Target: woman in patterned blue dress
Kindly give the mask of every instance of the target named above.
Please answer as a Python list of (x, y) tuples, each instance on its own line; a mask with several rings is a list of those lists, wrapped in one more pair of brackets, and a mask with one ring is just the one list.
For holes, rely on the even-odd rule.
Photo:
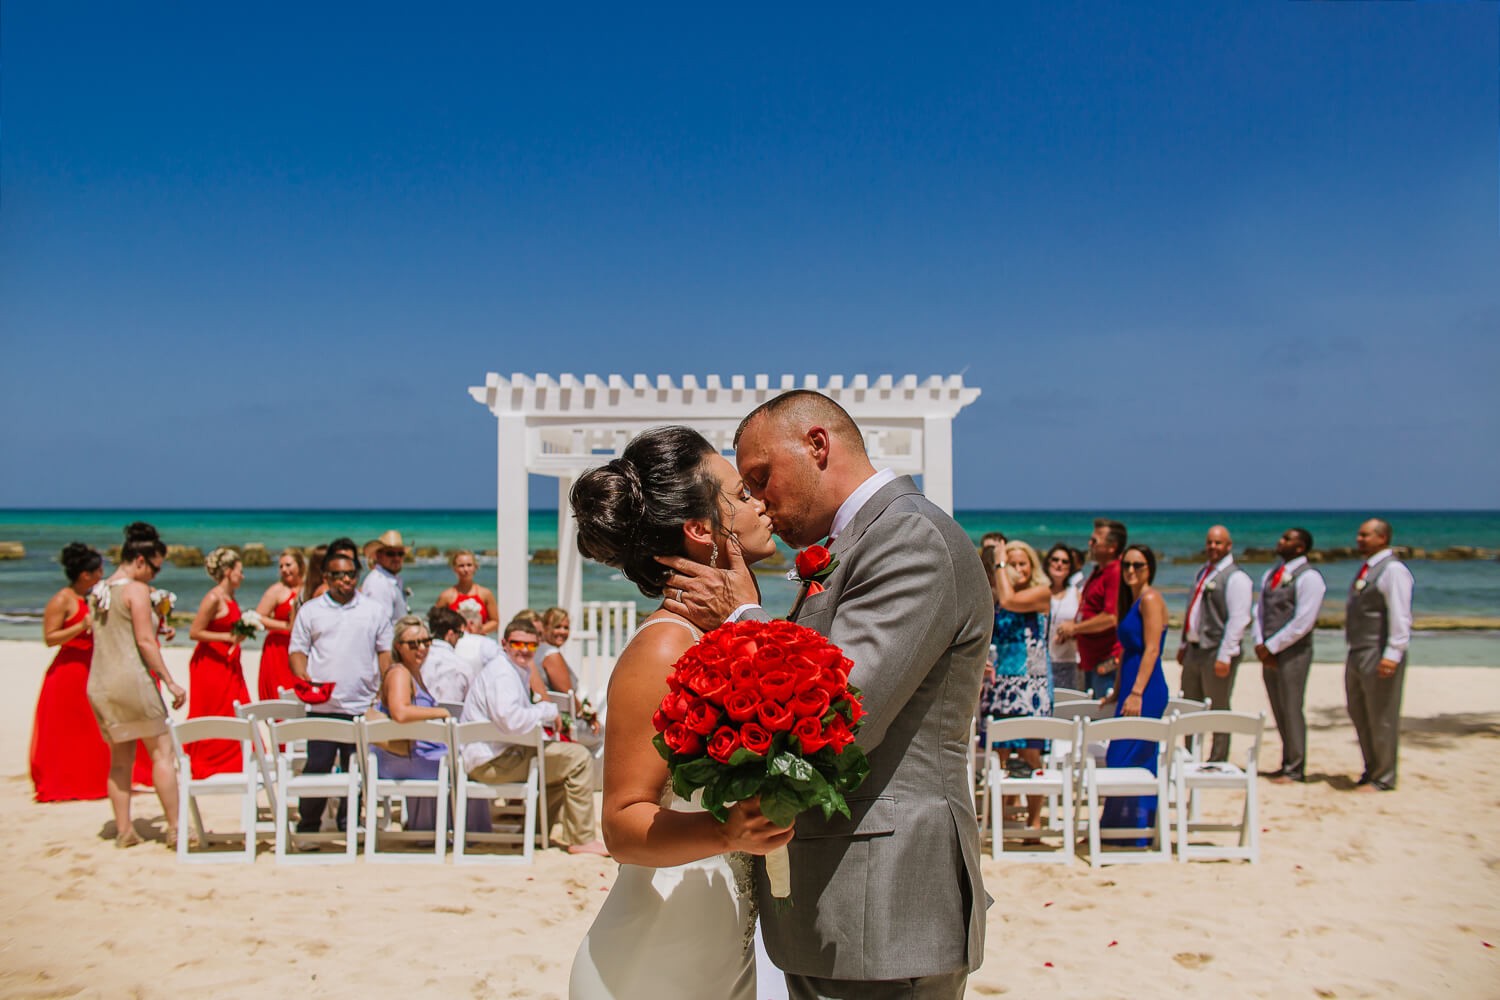
[[(1122, 580), (1119, 607), (1129, 607), (1116, 632), (1122, 649), (1117, 686), (1104, 702), (1117, 699), (1115, 716), (1162, 718), (1169, 697), (1161, 665), (1161, 650), (1167, 626), (1167, 610), (1161, 594), (1152, 586), (1157, 565), (1154, 553), (1148, 546), (1132, 545), (1121, 554)], [(1134, 827), (1149, 829), (1155, 826), (1158, 803), (1155, 796), (1117, 796), (1106, 799), (1102, 814), (1102, 826), (1115, 828)], [(1138, 740), (1111, 740), (1107, 748), (1107, 767), (1143, 767), (1157, 773), (1157, 743)], [(1134, 846), (1143, 846), (1150, 841), (1136, 841)]]
[[(1028, 544), (1019, 540), (1006, 543), (1003, 564), (990, 573), (996, 604), (993, 642), (996, 655), (993, 677), (987, 679), (981, 694), (981, 714), (988, 718), (1039, 717), (1050, 715), (1052, 706), (1047, 636), (1052, 594), (1036, 551)], [(1041, 767), (1042, 741), (1012, 741), (995, 745), (1016, 749), (1024, 762), (1034, 768)], [(1028, 826), (1040, 828), (1042, 796), (1028, 796)]]

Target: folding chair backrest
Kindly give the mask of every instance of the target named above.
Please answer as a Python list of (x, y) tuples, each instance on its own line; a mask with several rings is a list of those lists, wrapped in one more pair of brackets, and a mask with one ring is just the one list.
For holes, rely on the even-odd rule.
[(301, 740), (319, 740), (354, 744), (358, 742), (355, 723), (347, 720), (309, 715), (305, 717), (270, 722), (272, 743), (291, 743)]
[(1040, 740), (1073, 741), (1077, 735), (1077, 724), (1075, 720), (1059, 718), (1026, 717), (1022, 718), (987, 719), (985, 729), (985, 746), (991, 746), (997, 742), (1015, 740)]
[(435, 719), (401, 722), (389, 719), (375, 720), (361, 720), (360, 727), (365, 750), (376, 743), (398, 740), (421, 740), (445, 745), (449, 739), (449, 727), (447, 719)]
[(1082, 690), (1064, 687), (1054, 687), (1053, 692), (1054, 701), (1059, 702), (1064, 702), (1082, 700), (1087, 700), (1091, 697), (1090, 693)]
[(1112, 716), (1115, 708), (1113, 704), (1105, 705), (1095, 700), (1081, 700), (1076, 701), (1056, 703), (1051, 714), (1053, 718), (1062, 719), (1074, 719), (1079, 718), (1094, 719)]
[(1172, 723), (1174, 737), (1222, 733), (1260, 736), (1264, 726), (1264, 714), (1255, 715), (1230, 711), (1201, 711), (1179, 715)]
[(452, 742), (457, 746), (473, 742), (500, 742), (503, 738), (501, 732), (496, 724), (488, 720), (478, 720), (460, 723), (453, 723), (450, 727), (452, 734)]
[(1122, 717), (1085, 721), (1082, 739), (1088, 741), (1137, 740), (1168, 744), (1172, 736), (1172, 724), (1163, 719), (1135, 717)]
[(235, 705), (235, 712), (238, 717), (259, 722), (263, 722), (306, 717), (306, 706), (301, 701), (272, 700), (261, 700)]
[(183, 746), (203, 739), (249, 740), (253, 738), (252, 724), (247, 719), (224, 716), (205, 716), (174, 723), (173, 730), (176, 741)]
[(1164, 712), (1164, 717), (1169, 717), (1175, 714), (1186, 715), (1192, 713), (1207, 711), (1210, 704), (1208, 700), (1200, 701), (1177, 697), (1169, 699)]

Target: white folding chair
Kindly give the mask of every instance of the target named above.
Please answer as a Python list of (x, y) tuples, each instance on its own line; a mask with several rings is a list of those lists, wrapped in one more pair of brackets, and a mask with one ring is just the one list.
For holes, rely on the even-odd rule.
[[(278, 688), (279, 701), (285, 702), (290, 708), (288, 713), (280, 717), (288, 719), (305, 717), (307, 713), (307, 704), (297, 697), (295, 691), (289, 688)], [(300, 773), (306, 762), (306, 740), (290, 744), (286, 744), (285, 750), (290, 756), (294, 773)]]
[[(986, 782), (990, 804), (991, 858), (1030, 862), (1072, 863), (1076, 849), (1074, 747), (1079, 745), (1080, 721), (1051, 718), (1009, 718), (987, 720), (984, 742), (988, 764)], [(992, 749), (997, 742), (1024, 740), (1047, 740), (1068, 745), (1059, 764), (1048, 763), (1025, 778), (1007, 775), (999, 754)], [(1013, 794), (1047, 796), (1050, 810), (1058, 802), (1059, 822), (1039, 830), (1019, 824), (1006, 824), (1001, 804), (1004, 796)], [(1039, 839), (1061, 837), (1060, 847), (1050, 851), (1005, 851), (1004, 843), (1007, 838)]]
[[(365, 861), (406, 862), (429, 860), (425, 854), (403, 854), (379, 851), (378, 840), (417, 841), (434, 840), (432, 859), (441, 864), (447, 841), (449, 800), (452, 789), (449, 776), (450, 754), (445, 751), (438, 763), (438, 775), (432, 779), (383, 777), (379, 775), (375, 744), (398, 740), (421, 740), (447, 745), (449, 738), (447, 719), (432, 719), (401, 723), (388, 719), (359, 721), (359, 751), (364, 771)], [(391, 830), (391, 797), (434, 797), (436, 818), (434, 830)], [(403, 824), (409, 821), (410, 810), (408, 805), (403, 807)]]
[[(277, 863), (334, 863), (355, 861), (358, 853), (359, 805), (362, 783), (362, 770), (359, 752), (351, 753), (349, 771), (323, 774), (294, 773), (292, 747), (300, 741), (317, 740), (351, 744), (357, 748), (359, 740), (356, 722), (310, 715), (306, 717), (270, 722), (270, 744), (284, 746), (276, 754), (276, 831), (275, 856)], [(329, 842), (342, 838), (346, 841), (343, 855), (306, 852), (289, 853), (287, 847), (292, 834), (289, 817), (289, 803), (306, 797), (321, 799), (339, 797), (347, 799), (347, 833), (300, 833), (295, 835), (298, 841)]]
[(1089, 692), (1078, 689), (1058, 686), (1053, 688), (1053, 698), (1054, 702), (1060, 702), (1084, 700), (1089, 700), (1092, 696)]
[(454, 702), (439, 702), (439, 706), (447, 711), (452, 719), (456, 719), (461, 716), (463, 707), (462, 703)]
[[(1170, 760), (1171, 723), (1155, 718), (1123, 717), (1083, 722), (1080, 738), (1087, 746), (1097, 741), (1106, 744), (1113, 740), (1140, 740), (1156, 743), (1156, 774), (1146, 767), (1109, 767), (1098, 762), (1092, 754), (1086, 755), (1083, 781), (1088, 807), (1090, 862), (1094, 868), (1109, 863), (1162, 862), (1170, 860), (1171, 844), (1167, 819)], [(1101, 799), (1117, 796), (1153, 796), (1157, 798), (1156, 823), (1152, 830), (1132, 827), (1107, 828), (1102, 825)], [(1149, 835), (1153, 842), (1148, 848), (1102, 852), (1101, 842), (1105, 840), (1138, 839)]]
[[(176, 850), (179, 862), (201, 863), (254, 862), (256, 851), (256, 824), (257, 794), (262, 780), (252, 757), (253, 725), (245, 719), (220, 716), (207, 716), (171, 723), (170, 727), (178, 772), (178, 798), (179, 832)], [(243, 851), (221, 852), (206, 850), (191, 853), (186, 829), (180, 828), (191, 820), (202, 848), (207, 848), (212, 839), (221, 839), (227, 835), (210, 834), (204, 826), (197, 804), (198, 796), (237, 795), (241, 797), (241, 829), (243, 833)], [(205, 739), (236, 740), (241, 745), (241, 771), (225, 772), (194, 779), (186, 746)]]
[(1115, 707), (1113, 703), (1105, 704), (1096, 699), (1084, 699), (1075, 701), (1055, 701), (1051, 716), (1055, 718), (1071, 720), (1081, 718), (1090, 720), (1110, 717), (1114, 715)]
[[(539, 838), (544, 848), (548, 846), (546, 794), (546, 785), (542, 765), (544, 746), (541, 727), (532, 731), (536, 753), (530, 759), (526, 777), (521, 781), (499, 784), (488, 784), (470, 779), (463, 764), (462, 749), (465, 744), (503, 742), (499, 728), (487, 719), (467, 722), (450, 722), (449, 750), (455, 790), (453, 864), (492, 863), (532, 863), (535, 844)], [(514, 830), (499, 830), (489, 833), (471, 833), (467, 831), (467, 807), (470, 800), (520, 800), (520, 819)], [(521, 855), (470, 854), (467, 849), (470, 839), (476, 843), (520, 843)], [(511, 815), (502, 815), (501, 820), (511, 820)]]
[(258, 829), (274, 832), (275, 792), (275, 748), (269, 741), (269, 725), (271, 721), (305, 717), (307, 707), (299, 701), (273, 700), (254, 701), (247, 703), (235, 703), (235, 716), (251, 721), (253, 734), (252, 753), (257, 769), (260, 773), (262, 786), (272, 818), (268, 824), (258, 824)]
[[(1172, 772), (1177, 808), (1177, 853), (1180, 861), (1195, 859), (1238, 859), (1257, 863), (1259, 843), (1257, 788), (1257, 763), (1265, 716), (1225, 711), (1206, 711), (1177, 717), (1171, 722), (1174, 744), (1183, 739), (1202, 741), (1204, 737), (1219, 733), (1250, 735), (1252, 740), (1246, 766), (1242, 768), (1230, 761), (1206, 762), (1195, 758), (1181, 746), (1175, 747)], [(1215, 823), (1198, 821), (1196, 809), (1198, 793), (1209, 790), (1242, 792), (1245, 797), (1240, 823)], [(1237, 846), (1191, 843), (1191, 834), (1200, 832), (1234, 832), (1239, 834)]]

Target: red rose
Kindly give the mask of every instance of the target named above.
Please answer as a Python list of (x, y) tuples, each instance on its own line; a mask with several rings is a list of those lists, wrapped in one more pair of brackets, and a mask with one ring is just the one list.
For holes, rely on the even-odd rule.
[(726, 660), (726, 654), (716, 646), (710, 645), (699, 645), (698, 650), (698, 659), (705, 668), (722, 668)]
[(732, 689), (741, 690), (749, 690), (758, 691), (760, 687), (760, 672), (750, 658), (736, 658), (730, 662), (730, 676)]
[(733, 658), (743, 658), (753, 659), (758, 649), (758, 644), (755, 638), (751, 636), (740, 636), (732, 640), (728, 649), (728, 655)]
[(669, 720), (681, 722), (685, 717), (687, 710), (693, 699), (682, 691), (668, 692), (661, 703), (660, 710)]
[(739, 690), (731, 693), (725, 701), (725, 710), (733, 721), (740, 723), (753, 720), (757, 717), (757, 708), (761, 701), (761, 697), (758, 692), (751, 690)]
[(740, 745), (740, 736), (732, 729), (726, 726), (718, 729), (710, 739), (707, 748), (708, 755), (722, 763), (728, 763), (729, 758)]
[(842, 753), (846, 747), (854, 742), (855, 738), (841, 715), (835, 715), (824, 731), (836, 753)]
[(844, 696), (847, 690), (847, 677), (836, 669), (824, 668), (821, 672), (816, 682), (819, 687), (830, 695), (830, 699)]
[(664, 733), (671, 724), (672, 721), (659, 709), (653, 713), (652, 721), (654, 729), (659, 733)]
[(788, 706), (792, 713), (799, 718), (808, 717), (820, 719), (829, 710), (830, 700), (828, 693), (814, 684), (808, 684), (798, 689), (797, 693)]
[(766, 671), (759, 676), (759, 686), (761, 691), (766, 697), (779, 702), (788, 701), (792, 696), (796, 687), (796, 676), (790, 671), (782, 667)]
[(701, 735), (707, 735), (713, 732), (718, 725), (721, 715), (719, 709), (707, 701), (700, 699), (689, 708), (683, 721), (684, 726)]
[(793, 673), (796, 679), (796, 685), (799, 690), (810, 682), (816, 681), (821, 670), (812, 660), (798, 653), (792, 653), (787, 656), (787, 666)]
[(719, 704), (721, 703), (729, 688), (729, 677), (720, 669), (704, 668), (687, 681), (688, 688), (701, 697)]
[(820, 545), (812, 545), (796, 554), (795, 563), (798, 576), (803, 580), (810, 580), (828, 567), (832, 561), (831, 554), (828, 549)]
[(701, 753), (703, 749), (703, 743), (701, 737), (680, 723), (672, 723), (662, 735), (665, 743), (674, 753), (691, 756)]
[(784, 706), (774, 701), (764, 701), (758, 706), (757, 714), (761, 724), (773, 732), (782, 732), (790, 730), (793, 726), (795, 719), (791, 712)]
[(851, 695), (847, 699), (849, 723), (852, 725), (859, 723), (866, 713), (862, 706), (861, 698)]
[(740, 736), (741, 744), (747, 749), (759, 756), (764, 756), (769, 752), (772, 742), (772, 735), (761, 726), (753, 722), (748, 722), (740, 728)]
[(786, 654), (783, 648), (777, 645), (769, 644), (761, 644), (756, 649), (754, 659), (755, 665), (764, 671), (781, 666), (786, 659)]
[(799, 720), (792, 731), (798, 740), (805, 754), (815, 753), (829, 743), (829, 739), (825, 735), (818, 718), (808, 717)]

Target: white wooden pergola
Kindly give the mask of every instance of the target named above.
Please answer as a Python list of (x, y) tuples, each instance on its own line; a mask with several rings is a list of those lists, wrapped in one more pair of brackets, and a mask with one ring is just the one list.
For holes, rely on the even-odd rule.
[(582, 618), (582, 563), (567, 494), (579, 475), (618, 456), (631, 438), (647, 428), (680, 423), (697, 429), (719, 450), (731, 456), (733, 435), (742, 417), (764, 401), (792, 389), (813, 389), (838, 401), (860, 425), (873, 464), (921, 477), (926, 496), (951, 513), (953, 502), (952, 422), (962, 408), (979, 397), (981, 389), (964, 385), (962, 375), (929, 378), (855, 375), (851, 378), (784, 375), (774, 380), (766, 375), (698, 378), (689, 374), (676, 383), (670, 376), (525, 375), (488, 373), (483, 385), (469, 388), (471, 398), (487, 407), (497, 420), (497, 492), (496, 503), (497, 599), (502, 617), (528, 605), (528, 473), (558, 479), (557, 605), (568, 609), (576, 623)]

